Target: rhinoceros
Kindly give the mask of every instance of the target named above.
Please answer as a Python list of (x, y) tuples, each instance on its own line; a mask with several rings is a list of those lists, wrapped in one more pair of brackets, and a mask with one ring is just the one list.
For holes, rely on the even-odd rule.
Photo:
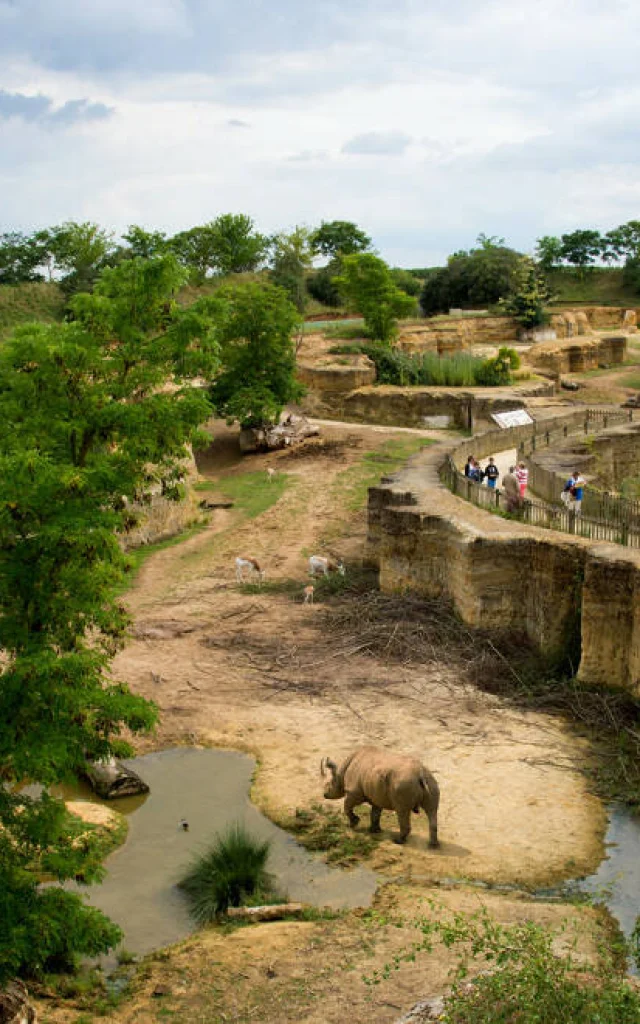
[(354, 808), (363, 803), (371, 804), (370, 832), (380, 832), (380, 818), (383, 809), (396, 811), (401, 834), (394, 841), (400, 844), (405, 842), (411, 831), (411, 812), (418, 813), (423, 808), (429, 820), (429, 847), (438, 847), (437, 816), (439, 801), (439, 787), (434, 777), (416, 758), (391, 752), (371, 746), (357, 748), (339, 767), (330, 758), (324, 758), (321, 763), (321, 776), (326, 777), (326, 770), (330, 771), (330, 780), (325, 784), (324, 799), (344, 799), (344, 811), (354, 829), (360, 820), (354, 813)]

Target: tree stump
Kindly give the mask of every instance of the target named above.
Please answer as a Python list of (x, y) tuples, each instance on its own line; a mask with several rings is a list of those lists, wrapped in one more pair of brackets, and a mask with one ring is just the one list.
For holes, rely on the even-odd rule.
[(29, 1000), (27, 988), (20, 982), (16, 980), (8, 983), (5, 988), (0, 990), (0, 1024), (37, 1024), (37, 1014)]
[(150, 788), (135, 772), (114, 758), (104, 761), (88, 763), (85, 771), (85, 775), (94, 791), (101, 797), (107, 800), (148, 793)]

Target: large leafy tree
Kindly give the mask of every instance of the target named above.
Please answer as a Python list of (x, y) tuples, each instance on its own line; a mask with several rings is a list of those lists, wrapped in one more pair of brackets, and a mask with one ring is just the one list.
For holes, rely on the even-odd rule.
[(446, 312), (452, 307), (464, 307), (493, 304), (512, 293), (522, 254), (496, 241), (481, 235), (478, 240), (478, 245), (470, 250), (457, 252), (450, 256), (446, 267), (431, 272), (425, 281), (420, 298), (420, 303), (425, 315)]
[(41, 266), (46, 260), (46, 252), (42, 244), (37, 240), (36, 236), (27, 236), (19, 232), (8, 232), (0, 235), (0, 284), (7, 284), (12, 285), (43, 280)]
[(576, 268), (580, 276), (584, 276), (588, 268), (597, 262), (607, 246), (599, 231), (591, 229), (580, 229), (573, 232), (561, 235), (562, 259)]
[(306, 282), (306, 276), (312, 264), (313, 255), (310, 243), (310, 231), (304, 227), (296, 227), (292, 233), (280, 233), (273, 238), (272, 245), (271, 279), (274, 284), (284, 289), (300, 313), (304, 313), (308, 297)]
[(382, 259), (371, 253), (361, 253), (342, 257), (342, 273), (335, 281), (351, 309), (362, 314), (367, 328), (372, 339), (389, 342), (396, 331), (398, 318), (409, 315), (415, 309), (415, 300), (397, 287), (389, 267)]
[(535, 254), (537, 262), (541, 270), (546, 273), (554, 270), (562, 263), (563, 257), (563, 248), (561, 239), (556, 236), (550, 236), (546, 235), (537, 239), (535, 250)]
[(269, 244), (269, 239), (257, 232), (252, 219), (245, 214), (223, 214), (211, 222), (177, 234), (170, 242), (171, 247), (181, 261), (190, 271), (194, 280), (200, 284), (211, 273), (225, 276), (230, 274), (255, 270), (264, 258)]
[(52, 259), (56, 270), (61, 275), (61, 285), (69, 296), (76, 292), (91, 289), (97, 277), (115, 248), (112, 234), (104, 230), (97, 224), (90, 222), (79, 223), (70, 221), (38, 233), (36, 237)]
[(370, 249), (372, 243), (371, 238), (354, 223), (347, 221), (336, 220), (328, 222), (323, 221), (320, 226), (312, 232), (310, 239), (313, 252), (326, 257), (330, 260), (343, 255), (355, 254)]
[(122, 236), (127, 245), (126, 257), (139, 257), (143, 259), (153, 259), (166, 253), (169, 247), (168, 239), (165, 232), (145, 229), (139, 225), (129, 225), (126, 233)]
[[(23, 327), (0, 349), (0, 416), (11, 428), (0, 435), (0, 682), (0, 983), (15, 973), (32, 972), (110, 947), (120, 935), (117, 928), (78, 896), (55, 887), (40, 889), (38, 876), (95, 878), (99, 870), (72, 841), (62, 804), (47, 795), (48, 786), (80, 773), (87, 760), (128, 752), (122, 731), (140, 732), (153, 726), (155, 709), (108, 674), (110, 660), (124, 638), (128, 618), (116, 592), (127, 566), (116, 536), (130, 524), (129, 502), (148, 486), (150, 473), (174, 486), (189, 443), (198, 439), (198, 426), (211, 412), (207, 396), (189, 385), (190, 376), (215, 373), (219, 356), (210, 316), (197, 306), (183, 312), (172, 305), (172, 296), (185, 277), (172, 256), (147, 263), (135, 258), (103, 273), (92, 294), (78, 294), (72, 301), (74, 322), (49, 326), (34, 324)], [(28, 797), (17, 788), (24, 779), (44, 785), (42, 797)]]
[(270, 284), (249, 283), (236, 285), (223, 285), (208, 302), (207, 307), (214, 317), (221, 346), (223, 369), (212, 385), (211, 397), (218, 414), (245, 427), (262, 427), (276, 422), (285, 404), (301, 397), (302, 389), (295, 376), (295, 348), (292, 335), (299, 322), (299, 314), (283, 289)]

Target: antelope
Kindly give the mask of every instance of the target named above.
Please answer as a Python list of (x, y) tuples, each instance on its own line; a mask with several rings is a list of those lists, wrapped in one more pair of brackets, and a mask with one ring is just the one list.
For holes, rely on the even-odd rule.
[(268, 467), (266, 471), (266, 472), (268, 483), (272, 482), (276, 474), (276, 470), (272, 467)]
[(238, 556), (235, 560), (236, 570), (236, 576), (237, 582), (242, 582), (244, 578), (244, 573), (246, 569), (249, 579), (256, 573), (261, 581), (265, 578), (265, 571), (261, 569), (260, 565), (255, 558), (247, 558)]
[(316, 555), (312, 555), (309, 559), (309, 573), (312, 577), (321, 574), (327, 577), (330, 572), (336, 572), (343, 576), (345, 575), (345, 568), (342, 562), (337, 562), (331, 559)]
[(308, 603), (313, 604), (314, 596), (314, 589), (315, 589), (313, 585), (309, 585), (304, 588), (303, 592), (304, 596), (303, 603), (306, 604)]

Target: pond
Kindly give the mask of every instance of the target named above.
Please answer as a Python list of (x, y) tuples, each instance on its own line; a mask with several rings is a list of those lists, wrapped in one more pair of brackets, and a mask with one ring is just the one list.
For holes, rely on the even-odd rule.
[[(240, 822), (257, 838), (270, 840), (271, 849), (268, 867), (273, 874), (278, 888), (289, 900), (336, 909), (370, 905), (378, 880), (372, 871), (360, 867), (350, 870), (331, 868), (318, 857), (308, 853), (289, 834), (272, 823), (253, 806), (248, 797), (255, 761), (240, 753), (219, 750), (176, 748), (140, 757), (126, 762), (150, 785), (150, 795), (110, 801), (107, 805), (129, 816), (129, 833), (126, 843), (107, 858), (105, 881), (94, 886), (66, 886), (86, 895), (89, 901), (121, 926), (125, 934), (123, 945), (138, 956), (182, 939), (196, 929), (183, 896), (176, 884), (196, 855), (208, 849), (216, 834)], [(87, 787), (65, 788), (64, 798), (101, 802)], [(188, 821), (188, 832), (181, 827), (182, 820)]]
[(612, 915), (617, 920), (624, 935), (630, 938), (640, 911), (640, 818), (622, 805), (609, 808), (609, 823), (605, 840), (606, 853), (596, 872), (587, 878), (577, 881), (572, 888), (593, 896), (606, 905)]

